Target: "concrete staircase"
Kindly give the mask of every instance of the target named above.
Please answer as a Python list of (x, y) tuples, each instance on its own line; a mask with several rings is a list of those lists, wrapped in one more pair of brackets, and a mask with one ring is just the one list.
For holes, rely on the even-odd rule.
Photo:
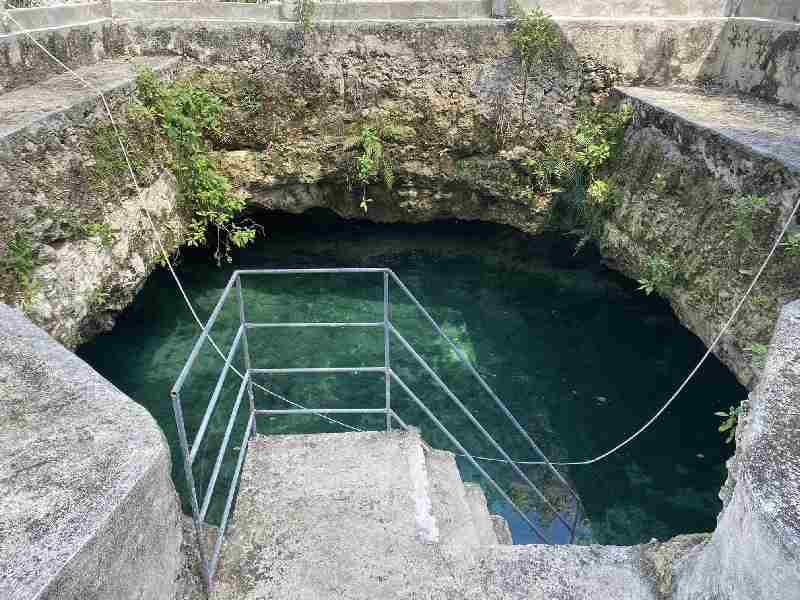
[(417, 431), (388, 433), (374, 432), (307, 435), (256, 436), (250, 443), (243, 469), (237, 503), (224, 543), (212, 598), (218, 600), (290, 599), (295, 600), (376, 600), (380, 599), (435, 600), (513, 600), (534, 599), (561, 600), (657, 600), (644, 547), (512, 545), (504, 518), (490, 515), (481, 486), (461, 481), (452, 452), (425, 449)]
[(368, 432), (312, 435), (256, 436), (249, 445), (233, 520), (223, 551), (216, 584), (215, 598), (295, 598), (299, 599), (444, 597), (464, 585), (460, 573), (477, 558), (480, 549), (510, 542), (507, 525), (498, 527), (500, 540), (480, 486), (462, 483), (452, 452), (425, 450), (417, 432)]

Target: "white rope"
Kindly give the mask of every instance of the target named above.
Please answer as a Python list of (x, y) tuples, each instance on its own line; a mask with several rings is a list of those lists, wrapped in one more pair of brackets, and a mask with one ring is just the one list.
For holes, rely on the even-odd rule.
[[(682, 392), (711, 354), (730, 327), (746, 301), (754, 289), (800, 209), (800, 197), (798, 200), (776, 239), (770, 251), (749, 286), (724, 325), (697, 364), (669, 398), (653, 416), (636, 431), (609, 450), (593, 458), (575, 461), (548, 461), (551, 465), (568, 466), (588, 465), (601, 461), (629, 444), (648, 429), (664, 412)], [(129, 158), (128, 153), (103, 92), (94, 87), (52, 54), (27, 31), (22, 32), (49, 57), (77, 79), (85, 86), (99, 95), (109, 118), (126, 162), (127, 167), (164, 260), (185, 302), (198, 326), (202, 329), (203, 325), (194, 308), (173, 266), (149, 212), (144, 206), (142, 194)], [(254, 382), (255, 387), (298, 408), (305, 408), (285, 398)], [(355, 431), (363, 431), (322, 414), (314, 413), (323, 419)], [(209, 334), (208, 339), (220, 357), (225, 360), (225, 356)], [(531, 465), (539, 465), (548, 464), (544, 461), (513, 461), (518, 464)], [(474, 457), (480, 460), (505, 462), (504, 458)], [(22, 26), (6, 11), (5, 16), (21, 30)], [(244, 377), (235, 367), (230, 368), (242, 379)]]
[[(193, 318), (202, 331), (204, 326), (195, 309), (173, 266), (160, 234), (148, 209), (145, 204), (142, 190), (137, 179), (126, 147), (123, 141), (109, 105), (104, 94), (101, 90), (90, 83), (56, 57), (27, 31), (14, 18), (6, 8), (4, 16), (18, 27), (21, 33), (25, 35), (52, 60), (74, 77), (89, 90), (99, 95), (102, 101), (104, 109), (107, 114), (124, 157), (129, 175), (134, 185), (141, 206), (156, 240), (160, 252), (168, 269), (178, 288)], [(301, 405), (293, 402), (253, 381), (253, 385), (270, 395), (279, 399), (296, 408), (306, 409)], [(313, 413), (327, 421), (354, 431), (364, 431), (358, 427), (354, 427), (320, 413)], [(209, 334), (208, 340), (221, 359), (225, 361), (226, 357)], [(243, 374), (235, 366), (231, 366), (231, 370), (242, 380)]]
[[(757, 273), (730, 316), (697, 364), (669, 398), (661, 407), (648, 421), (632, 434), (609, 450), (593, 458), (575, 461), (549, 461), (551, 465), (568, 466), (574, 466), (589, 465), (601, 461), (629, 444), (650, 427), (683, 391), (711, 354), (713, 350), (730, 327), (749, 296), (757, 284), (799, 211), (800, 207), (800, 196), (798, 200)], [(519, 464), (532, 465), (539, 465), (548, 464), (544, 461), (514, 461)], [(485, 457), (474, 457), (485, 461), (506, 462), (505, 459)]]

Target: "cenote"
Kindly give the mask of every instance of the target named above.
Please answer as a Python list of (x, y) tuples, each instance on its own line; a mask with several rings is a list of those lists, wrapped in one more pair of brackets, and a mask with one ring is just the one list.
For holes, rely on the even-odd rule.
[[(207, 250), (183, 250), (178, 271), (203, 320), (207, 318), (234, 268), (359, 266), (392, 268), (466, 354), (552, 460), (581, 460), (607, 451), (642, 425), (666, 399), (705, 350), (701, 342), (680, 324), (664, 301), (637, 290), (637, 284), (604, 267), (599, 256), (587, 250), (574, 257), (574, 239), (557, 236), (530, 238), (503, 226), (445, 221), (427, 225), (388, 225), (339, 220), (326, 211), (313, 211), (300, 216), (265, 214), (266, 237), (235, 255), (233, 264), (217, 268)], [(720, 420), (713, 413), (737, 404), (746, 392), (716, 359), (711, 359), (660, 421), (624, 449), (597, 464), (561, 468), (581, 497), (587, 512), (580, 541), (610, 544), (633, 544), (683, 533), (713, 530), (720, 505), (717, 494), (725, 476), (724, 463), (733, 450), (716, 430)], [(166, 434), (173, 452), (173, 475), (187, 511), (188, 505), (169, 392), (199, 333), (166, 270), (158, 268), (112, 330), (79, 348), (79, 354), (102, 374), (152, 413)], [(244, 294), (250, 321), (378, 321), (382, 319), (382, 281), (377, 275), (256, 277), (245, 281)], [(250, 352), (259, 367), (343, 367), (383, 365), (383, 330), (332, 329), (294, 330), (268, 328), (250, 335)], [(409, 302), (392, 290), (392, 321), (515, 459), (537, 458)], [(330, 375), (276, 375), (259, 381), (276, 394), (311, 408), (383, 407), (384, 383), (380, 373)], [(473, 454), (497, 456), (399, 344), (392, 345), (391, 363)], [(196, 431), (222, 363), (207, 347), (186, 388), (184, 407), (190, 439)], [(235, 375), (229, 378), (195, 466), (195, 476), (205, 488), (238, 386)], [(343, 427), (313, 416), (260, 418), (259, 433), (343, 431)], [(420, 428), (430, 445), (451, 450), (449, 443), (399, 389), (392, 402), (405, 421)], [(522, 497), (507, 465), (486, 462), (487, 470), (548, 527), (547, 517), (532, 498)], [(509, 519), (516, 542), (535, 542), (520, 519), (488, 488), (491, 509)], [(238, 325), (238, 307), (230, 301), (212, 335), (226, 349)], [(339, 420), (362, 429), (381, 429), (383, 416), (347, 416)], [(216, 489), (225, 490), (234, 470), (232, 443)], [(528, 474), (556, 496), (558, 492), (541, 467), (531, 466)], [(255, 398), (259, 407), (287, 408), (279, 398), (262, 394)], [(223, 494), (217, 493), (209, 514), (219, 519)], [(465, 479), (480, 480), (464, 460), (460, 465)], [(232, 439), (240, 439), (245, 422), (243, 412)]]

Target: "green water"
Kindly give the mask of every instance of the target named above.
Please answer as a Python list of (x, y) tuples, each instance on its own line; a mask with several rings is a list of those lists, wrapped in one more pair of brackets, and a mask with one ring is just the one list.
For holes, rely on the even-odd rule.
[[(203, 320), (210, 314), (233, 268), (358, 266), (391, 267), (475, 364), (486, 379), (552, 460), (585, 459), (606, 451), (649, 419), (705, 350), (700, 341), (682, 327), (663, 301), (636, 291), (636, 284), (606, 269), (595, 254), (572, 257), (573, 241), (559, 237), (532, 240), (506, 228), (482, 224), (442, 223), (426, 226), (382, 225), (339, 221), (323, 211), (296, 217), (272, 215), (264, 222), (268, 236), (235, 256), (235, 264), (218, 269), (204, 252), (183, 252), (178, 271)], [(613, 544), (631, 544), (687, 532), (711, 531), (720, 508), (716, 495), (725, 477), (724, 462), (731, 451), (717, 431), (715, 412), (743, 399), (746, 390), (713, 358), (657, 424), (621, 451), (597, 465), (563, 467), (563, 473), (580, 495), (588, 513), (582, 524), (581, 540)], [(113, 330), (79, 349), (79, 354), (121, 389), (147, 408), (162, 426), (173, 449), (174, 479), (188, 511), (188, 504), (169, 393), (198, 333), (166, 270), (156, 270)], [(250, 277), (243, 282), (248, 321), (380, 321), (382, 317), (382, 281), (379, 275)], [(249, 340), (254, 367), (349, 367), (383, 365), (382, 329), (277, 329), (251, 330)], [(392, 287), (392, 321), (514, 458), (538, 458), (411, 304)], [(262, 375), (257, 381), (283, 397), (310, 407), (383, 407), (385, 382), (379, 373), (335, 375)], [(498, 455), (397, 343), (392, 343), (391, 362), (398, 373), (472, 453), (490, 457)], [(182, 393), (189, 438), (195, 435), (222, 363), (207, 346), (203, 349)], [(229, 376), (193, 470), (199, 487), (208, 483), (238, 387), (237, 377)], [(487, 469), (557, 541), (566, 538), (562, 527), (537, 499), (527, 496), (509, 468), (499, 463), (484, 463)], [(245, 424), (246, 400), (236, 421), (209, 513), (212, 521), (219, 518)], [(418, 426), (432, 446), (451, 449), (449, 442), (396, 385), (392, 404), (406, 422)], [(260, 418), (259, 432), (343, 431), (342, 427), (311, 416)], [(238, 308), (233, 300), (226, 305), (212, 336), (227, 350), (238, 325)], [(508, 517), (516, 542), (537, 541), (492, 489), (487, 489), (492, 510)], [(543, 467), (532, 466), (525, 469), (560, 509), (562, 489)], [(380, 429), (383, 416), (346, 416), (339, 420), (364, 429)], [(259, 408), (288, 408), (281, 399), (258, 392), (255, 399)], [(464, 478), (480, 478), (468, 463), (459, 461)]]

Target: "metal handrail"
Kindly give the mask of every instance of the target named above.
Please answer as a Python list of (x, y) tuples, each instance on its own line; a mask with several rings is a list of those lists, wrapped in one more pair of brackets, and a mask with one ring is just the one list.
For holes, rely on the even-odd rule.
[[(391, 431), (393, 421), (406, 431), (412, 429), (393, 409), (391, 398), (392, 383), (397, 384), (447, 438), (458, 451), (516, 512), (542, 541), (549, 543), (548, 537), (481, 466), (474, 457), (390, 366), (390, 341), (396, 339), (494, 448), (502, 458), (568, 530), (573, 541), (583, 508), (579, 497), (473, 365), (390, 268), (320, 268), (314, 269), (272, 269), (236, 270), (231, 276), (192, 350), (171, 391), (171, 395), (199, 547), (202, 569), (207, 589), (211, 590), (249, 438), (257, 433), (257, 417), (300, 414), (311, 414), (328, 419), (327, 414), (385, 414), (387, 431)], [(463, 403), (435, 371), (391, 323), (389, 288), (390, 280), (395, 282), (438, 333), (529, 444), (542, 458), (544, 463), (556, 476), (575, 501), (575, 518), (570, 524)], [(379, 322), (307, 322), (263, 323), (247, 321), (242, 291), (242, 276), (283, 274), (340, 274), (344, 273), (378, 273), (383, 275), (383, 320)], [(248, 342), (248, 332), (277, 327), (347, 327), (384, 328), (384, 362), (383, 366), (263, 368), (253, 367)], [(287, 400), (295, 409), (255, 409), (253, 376), (260, 374), (334, 374), (363, 372), (383, 373), (385, 380), (385, 406), (381, 408), (347, 408), (343, 409), (309, 408)], [(203, 345), (209, 340), (211, 331), (234, 287), (237, 294), (240, 322), (193, 443), (189, 447), (181, 401), (181, 391)], [(198, 501), (197, 489), (192, 468), (221, 394), (227, 374), (232, 369), (242, 379), (202, 502)], [(209, 551), (205, 534), (206, 519), (221, 468), (246, 390), (249, 398), (249, 415), (214, 547)], [(244, 360), (244, 375), (233, 367), (233, 360), (241, 348)], [(256, 384), (272, 395), (277, 395)]]

